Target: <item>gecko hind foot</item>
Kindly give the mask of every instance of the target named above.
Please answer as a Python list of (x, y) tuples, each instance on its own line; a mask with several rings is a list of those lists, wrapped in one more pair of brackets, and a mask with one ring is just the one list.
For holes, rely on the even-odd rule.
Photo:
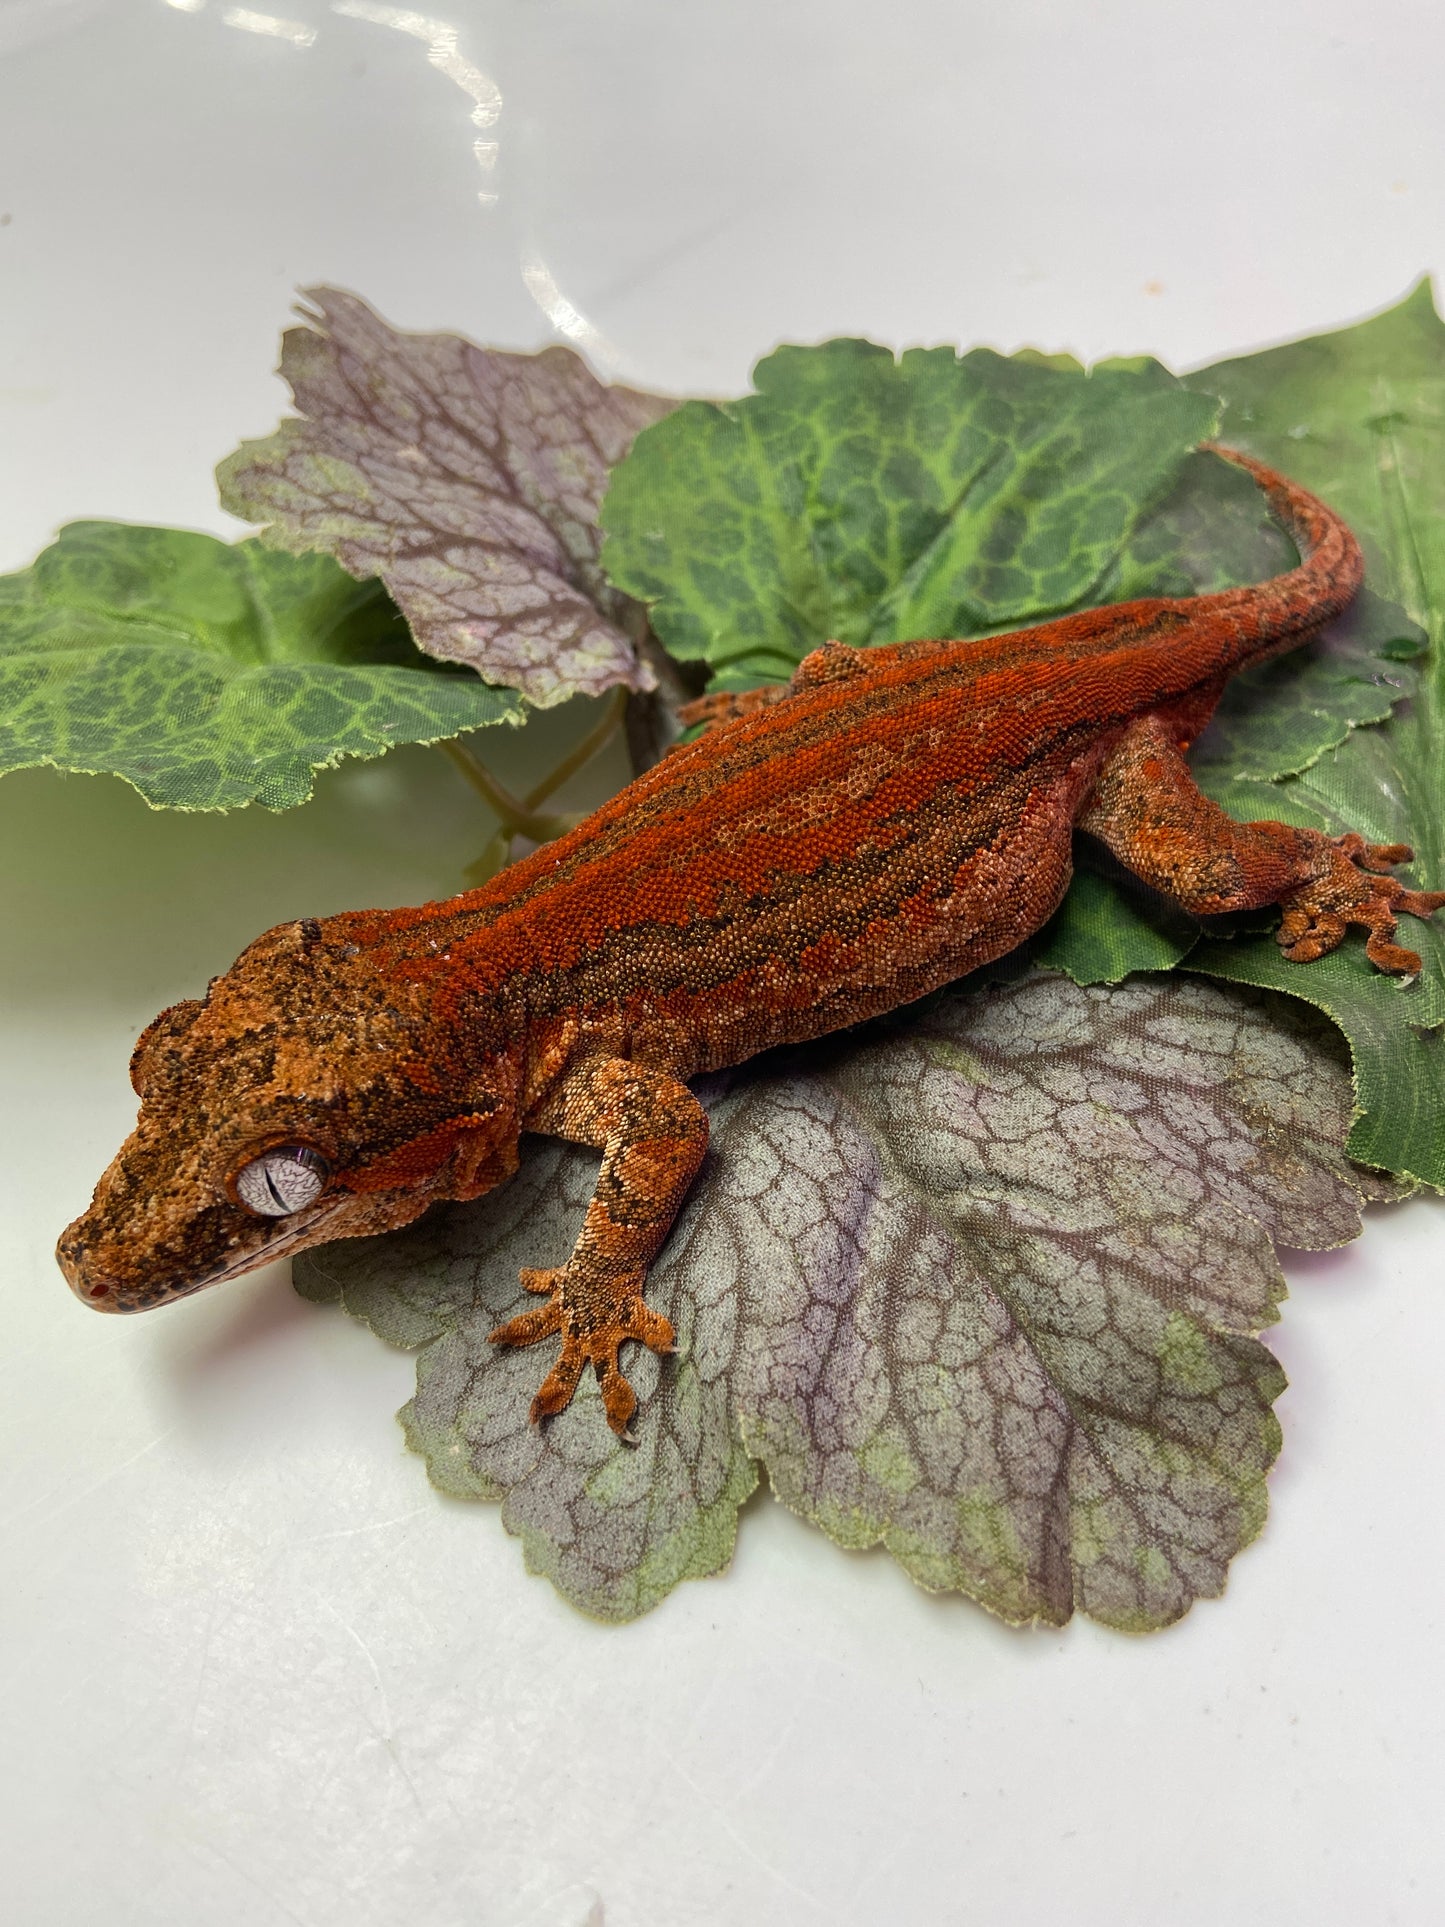
[(1384, 972), (1412, 976), (1421, 969), (1420, 955), (1393, 942), (1398, 912), (1426, 919), (1445, 903), (1445, 892), (1415, 891), (1385, 873), (1396, 864), (1410, 861), (1414, 853), (1407, 844), (1371, 845), (1355, 832), (1340, 837), (1320, 840), (1320, 861), (1316, 874), (1282, 899), (1283, 914), (1276, 939), (1288, 960), (1308, 964), (1338, 947), (1351, 924), (1367, 929), (1366, 957)]
[(620, 1344), (633, 1340), (662, 1355), (675, 1350), (675, 1332), (670, 1322), (646, 1303), (643, 1294), (644, 1273), (640, 1270), (599, 1278), (573, 1263), (553, 1269), (523, 1269), (519, 1275), (526, 1290), (549, 1298), (547, 1304), (504, 1323), (489, 1334), (491, 1343), (525, 1347), (560, 1334), (561, 1354), (534, 1398), (529, 1416), (534, 1423), (563, 1411), (570, 1402), (588, 1363), (597, 1377), (608, 1422), (613, 1432), (633, 1443), (627, 1428), (637, 1406), (636, 1394), (619, 1366)]

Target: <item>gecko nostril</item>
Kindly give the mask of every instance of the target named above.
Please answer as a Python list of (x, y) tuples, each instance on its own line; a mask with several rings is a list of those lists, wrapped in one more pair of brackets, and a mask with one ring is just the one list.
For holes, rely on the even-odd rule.
[(90, 1260), (82, 1221), (78, 1221), (64, 1233), (57, 1246), (56, 1257), (63, 1275), (76, 1296), (98, 1310), (111, 1311), (119, 1308), (117, 1279), (106, 1275), (104, 1268)]
[(100, 1312), (113, 1313), (133, 1309), (120, 1292), (124, 1289), (113, 1279), (92, 1273), (74, 1276), (67, 1274), (72, 1290), (81, 1302)]

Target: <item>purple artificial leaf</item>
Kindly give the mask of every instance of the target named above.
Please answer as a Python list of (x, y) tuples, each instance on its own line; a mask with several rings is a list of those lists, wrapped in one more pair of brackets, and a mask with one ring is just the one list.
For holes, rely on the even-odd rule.
[(634, 1447), (612, 1436), (590, 1374), (568, 1410), (538, 1429), (527, 1410), (555, 1349), (498, 1350), (486, 1335), (523, 1306), (517, 1267), (564, 1260), (595, 1182), (596, 1154), (552, 1141), (534, 1146), (509, 1183), (472, 1204), (441, 1207), (401, 1233), (322, 1246), (296, 1262), (297, 1288), (313, 1300), (338, 1300), (390, 1342), (419, 1349), (417, 1394), (400, 1416), (443, 1491), (498, 1501), (529, 1562), (583, 1611), (617, 1621), (648, 1610), (682, 1579), (716, 1572), (731, 1556), (739, 1508), (765, 1468), (775, 1496), (848, 1548), (883, 1544), (926, 1589), (963, 1591), (1009, 1622), (1064, 1623), (1075, 1609), (1128, 1631), (1161, 1627), (1223, 1588), (1231, 1557), (1260, 1531), (1279, 1430), (1272, 1408), (1285, 1378), (1255, 1333), (1275, 1319), (1284, 1288), (1273, 1245), (1326, 1248), (1358, 1235), (1361, 1199), (1399, 1193), (1344, 1156), (1353, 1098), (1340, 1037), (1304, 1004), (1169, 976), (1092, 989), (1037, 973), (1003, 988), (945, 995), (903, 1020), (710, 1081), (710, 1157), (649, 1279), (648, 1298), (677, 1328), (679, 1352), (665, 1361), (634, 1347), (625, 1364), (640, 1399)]
[(625, 632), (629, 600), (607, 584), (598, 564), (598, 507), (609, 473), (639, 431), (675, 406), (671, 400), (601, 383), (570, 348), (523, 354), (484, 349), (457, 335), (399, 333), (354, 294), (324, 287), (306, 291), (305, 322), (283, 336), (281, 368), (301, 413), (264, 440), (244, 443), (217, 469), (222, 502), (235, 515), (263, 525), (263, 540), (289, 552), (326, 551), (358, 578), (379, 576), (408, 620), (419, 648), (433, 656), (466, 664), (491, 683), (513, 687), (539, 707), (618, 686), (649, 690), (656, 680)]

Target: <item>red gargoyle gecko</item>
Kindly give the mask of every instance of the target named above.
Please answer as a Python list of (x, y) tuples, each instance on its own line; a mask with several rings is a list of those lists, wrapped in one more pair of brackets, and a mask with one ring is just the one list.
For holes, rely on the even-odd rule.
[(704, 1155), (709, 1125), (687, 1081), (776, 1045), (812, 1039), (900, 1005), (1011, 950), (1044, 924), (1067, 890), (1075, 826), (1101, 840), (1129, 871), (1194, 914), (1280, 905), (1283, 953), (1304, 966), (1362, 925), (1368, 958), (1384, 972), (1414, 973), (1420, 960), (1393, 940), (1397, 911), (1426, 918), (1445, 900), (1383, 874), (1411, 851), (1269, 822), (1236, 823), (1196, 788), (1184, 758), (1235, 671), (1309, 640), (1356, 595), (1364, 564), (1351, 531), (1317, 499), (1247, 456), (1216, 450), (1252, 473), (1304, 559), (1269, 582), (1195, 598), (1134, 601), (983, 639), (815, 649), (786, 686), (700, 700), (683, 717), (710, 724), (578, 825), (473, 892), (419, 907), (302, 919), (262, 934), (205, 993), (162, 1012), (137, 1041), (130, 1074), (142, 1101), (137, 1125), (57, 1251), (76, 1294), (101, 1311), (140, 1311), (322, 1242), (404, 1226), (437, 1200), (474, 1198), (515, 1171), (522, 1132), (550, 1133), (601, 1150), (601, 1171), (574, 1252), (561, 1268), (521, 1273), (542, 1304), (492, 1333), (498, 1344), (561, 1343), (532, 1407), (534, 1419), (562, 1411), (590, 1363), (613, 1430), (625, 1434), (637, 1402), (618, 1361), (625, 1340), (669, 1351), (673, 1327), (644, 1300), (644, 1280)]

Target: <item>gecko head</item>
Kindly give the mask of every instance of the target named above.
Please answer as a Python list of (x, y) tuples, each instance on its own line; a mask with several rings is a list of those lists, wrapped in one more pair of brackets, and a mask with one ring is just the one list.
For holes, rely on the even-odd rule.
[(89, 1209), (66, 1229), (56, 1249), (60, 1267), (77, 1296), (97, 1310), (138, 1312), (332, 1239), (379, 1233), (407, 1223), (439, 1197), (477, 1195), (515, 1167), (515, 1102), (504, 1061), (449, 1067), (441, 1062), (416, 991), (382, 977), (342, 932), (309, 919), (267, 932), (200, 999), (182, 1002), (161, 1013), (140, 1037), (132, 1058), (130, 1077), (142, 1103), (135, 1128), (101, 1179)]

